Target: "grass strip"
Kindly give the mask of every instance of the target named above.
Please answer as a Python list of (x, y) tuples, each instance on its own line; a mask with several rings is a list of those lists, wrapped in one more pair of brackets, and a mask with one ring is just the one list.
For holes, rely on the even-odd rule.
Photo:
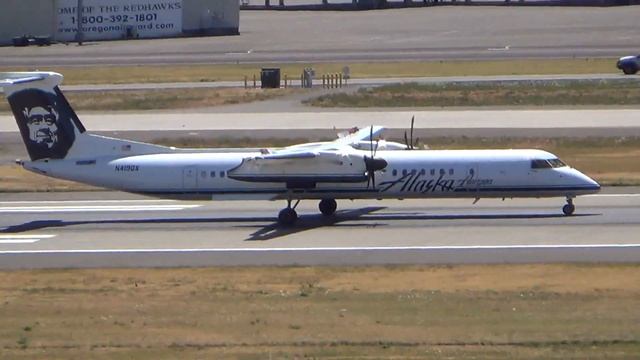
[[(305, 67), (315, 68), (317, 80), (324, 74), (341, 72), (345, 66), (349, 66), (351, 77), (356, 78), (443, 76), (488, 75), (571, 74), (612, 73), (619, 71), (615, 68), (616, 58), (573, 58), (571, 59), (554, 59), (467, 61), (384, 62), (340, 63), (295, 63), (231, 64), (207, 65), (156, 65), (134, 66), (85, 66), (51, 67), (43, 70), (59, 72), (65, 76), (65, 84), (112, 84), (135, 83), (184, 82), (241, 81), (246, 77), (252, 82), (254, 74), (259, 81), (261, 67), (279, 67), (283, 79), (285, 74), (291, 79), (298, 79)], [(0, 67), (0, 71), (27, 71), (32, 69), (18, 67)]]
[[(211, 107), (225, 105), (245, 103), (256, 101), (261, 101), (287, 95), (300, 90), (286, 89), (265, 89), (211, 88), (195, 88), (191, 89), (136, 90), (124, 91), (67, 92), (65, 95), (73, 105), (75, 109), (81, 111), (152, 110), (194, 108)], [(2, 93), (0, 97), (0, 111), (10, 111), (10, 108)]]
[(415, 83), (390, 85), (361, 89), (352, 93), (341, 93), (324, 95), (304, 102), (311, 105), (322, 107), (451, 107), (460, 106), (471, 107), (494, 106), (546, 106), (569, 105), (640, 105), (640, 88), (636, 81), (569, 81), (571, 82), (520, 83), (508, 83), (436, 84), (419, 84)]
[(329, 357), (426, 358), (447, 356), (497, 359), (632, 358), (640, 354), (640, 313), (636, 310), (640, 304), (640, 265), (592, 265), (397, 266), (375, 267), (271, 267), (247, 268), (56, 270), (0, 272), (0, 316), (0, 348), (4, 356), (11, 359), (34, 358), (46, 352), (47, 358), (138, 359), (159, 359), (200, 357), (262, 359), (271, 355), (275, 358)]

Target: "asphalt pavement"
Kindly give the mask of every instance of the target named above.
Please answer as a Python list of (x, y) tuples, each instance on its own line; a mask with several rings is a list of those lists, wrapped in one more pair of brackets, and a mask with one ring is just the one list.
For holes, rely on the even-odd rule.
[(562, 216), (563, 199), (482, 199), (474, 205), (472, 199), (383, 201), (340, 201), (336, 217), (326, 218), (319, 214), (314, 201), (303, 201), (298, 210), (301, 219), (293, 228), (280, 228), (276, 222), (276, 214), (285, 203), (271, 202), (189, 202), (157, 200), (113, 192), (31, 194), (3, 194), (0, 199), (0, 268), (144, 266), (267, 265), (341, 265), (398, 264), (564, 262), (640, 262), (640, 246), (637, 235), (640, 230), (640, 194), (638, 188), (611, 188), (601, 194), (576, 198), (576, 216)]
[(88, 43), (84, 46), (58, 44), (48, 47), (0, 48), (0, 65), (21, 68), (100, 65), (128, 65), (207, 64), (224, 63), (235, 64), (340, 62), (346, 65), (355, 62), (388, 61), (461, 60), (536, 58), (616, 57), (637, 53), (640, 45), (636, 30), (640, 6), (612, 7), (484, 7), (433, 7), (354, 12), (326, 11), (321, 12), (305, 11), (288, 12), (270, 11), (242, 11), (240, 15), (240, 35), (233, 36), (102, 42)]

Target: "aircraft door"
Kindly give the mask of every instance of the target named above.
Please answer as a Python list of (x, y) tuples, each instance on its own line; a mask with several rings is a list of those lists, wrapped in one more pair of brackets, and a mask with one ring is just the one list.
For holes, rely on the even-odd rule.
[(188, 166), (190, 167), (185, 167), (183, 170), (183, 189), (196, 189), (198, 184), (198, 176), (197, 168), (194, 166)]
[(478, 164), (472, 164), (467, 166), (465, 174), (466, 177), (465, 186), (470, 193), (474, 193), (479, 191), (479, 184), (480, 184), (479, 180), (480, 176)]

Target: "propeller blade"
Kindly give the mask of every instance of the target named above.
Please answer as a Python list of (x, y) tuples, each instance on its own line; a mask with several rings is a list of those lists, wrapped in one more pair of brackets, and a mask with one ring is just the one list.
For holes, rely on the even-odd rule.
[(407, 146), (407, 150), (409, 150), (410, 149), (408, 140), (407, 136), (407, 132), (405, 130), (404, 135), (405, 145)]
[(378, 139), (376, 140), (375, 149), (373, 155), (374, 158), (376, 154), (378, 149), (380, 139)]
[(367, 176), (367, 189), (371, 184), (375, 190), (375, 172), (386, 168), (388, 164), (387, 160), (382, 159), (378, 159), (371, 157), (365, 156), (364, 159)]
[(410, 135), (410, 141), (411, 141), (410, 145), (410, 149), (412, 150), (414, 149), (413, 134), (414, 128), (414, 124), (415, 116), (412, 116), (411, 122)]
[(374, 157), (373, 140), (373, 124), (370, 128), (370, 152), (372, 157)]

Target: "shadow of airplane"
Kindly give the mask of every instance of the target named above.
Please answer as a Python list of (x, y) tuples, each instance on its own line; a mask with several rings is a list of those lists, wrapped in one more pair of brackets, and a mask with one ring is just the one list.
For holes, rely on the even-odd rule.
[[(253, 233), (244, 241), (264, 241), (318, 228), (333, 226), (365, 227), (386, 226), (380, 221), (407, 220), (466, 220), (529, 219), (566, 218), (561, 214), (469, 214), (465, 215), (451, 214), (433, 215), (435, 214), (409, 213), (398, 212), (394, 213), (376, 214), (374, 213), (387, 207), (367, 207), (358, 209), (338, 211), (335, 216), (329, 217), (317, 214), (302, 215), (297, 223), (290, 227), (280, 227), (273, 217), (233, 217), (211, 218), (173, 218), (139, 219), (97, 220), (67, 221), (59, 220), (38, 220), (10, 226), (0, 229), (0, 233), (17, 233), (50, 228), (59, 228), (80, 225), (137, 224), (189, 224), (230, 223), (246, 223), (246, 225), (238, 225), (238, 227), (254, 228), (261, 227)], [(601, 214), (575, 214), (571, 217), (578, 217), (595, 216)], [(356, 220), (360, 222), (356, 224), (340, 224), (343, 222)], [(269, 222), (269, 225), (260, 226), (254, 223)]]
[(107, 220), (92, 220), (74, 221), (52, 220), (43, 220), (27, 222), (22, 224), (10, 226), (0, 230), (0, 233), (19, 233), (28, 231), (79, 225), (93, 225), (116, 224), (186, 224), (209, 223), (226, 223), (249, 222), (259, 222), (272, 221), (273, 217), (226, 217), (222, 218), (169, 218), (147, 219), (129, 219)]
[[(337, 211), (335, 215), (329, 217), (317, 214), (313, 215), (304, 215), (300, 216), (299, 220), (294, 226), (288, 227), (282, 227), (276, 222), (266, 226), (252, 233), (245, 241), (264, 241), (292, 234), (327, 226), (335, 226), (341, 222), (359, 219), (364, 215), (372, 213), (387, 208), (385, 207), (367, 207), (358, 209)], [(375, 226), (379, 224), (355, 224), (349, 226), (360, 227)]]

